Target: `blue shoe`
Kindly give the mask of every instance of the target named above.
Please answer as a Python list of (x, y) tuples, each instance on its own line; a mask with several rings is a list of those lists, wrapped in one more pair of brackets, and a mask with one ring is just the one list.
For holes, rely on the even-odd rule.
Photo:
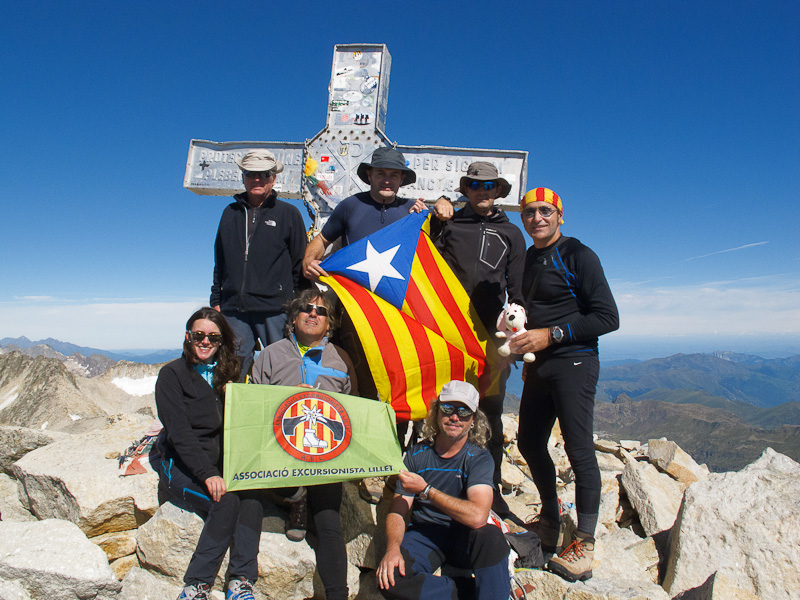
[(226, 600), (255, 600), (253, 584), (243, 576), (229, 580), (228, 589), (226, 596)]
[(204, 582), (196, 585), (191, 585), (184, 587), (177, 600), (210, 600), (210, 586)]

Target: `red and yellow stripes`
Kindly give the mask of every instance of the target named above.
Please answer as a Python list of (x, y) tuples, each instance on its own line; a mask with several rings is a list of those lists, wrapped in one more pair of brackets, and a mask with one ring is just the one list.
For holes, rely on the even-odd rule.
[(426, 235), (420, 234), (405, 300), (402, 311), (347, 278), (338, 275), (322, 278), (338, 295), (353, 322), (365, 352), (380, 399), (391, 403), (399, 420), (420, 419), (426, 414), (428, 406), (444, 384), (453, 379), (465, 380), (477, 385), (484, 368), (488, 335), (471, 307), (469, 299), (462, 286)]

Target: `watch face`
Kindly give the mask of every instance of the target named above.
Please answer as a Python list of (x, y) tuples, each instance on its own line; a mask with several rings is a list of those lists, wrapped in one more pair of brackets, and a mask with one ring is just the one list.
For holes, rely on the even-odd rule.
[(552, 336), (554, 341), (558, 343), (560, 343), (563, 339), (564, 335), (563, 331), (560, 327), (556, 326), (555, 326), (552, 331)]

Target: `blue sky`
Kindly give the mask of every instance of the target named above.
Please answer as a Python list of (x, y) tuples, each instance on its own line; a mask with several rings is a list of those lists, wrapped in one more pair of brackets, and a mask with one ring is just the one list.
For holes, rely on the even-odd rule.
[(0, 337), (54, 338), (107, 349), (178, 347), (187, 315), (209, 300), (213, 238), (226, 198), (200, 196), (181, 188), (190, 139), (304, 141), (324, 127), (332, 49), (335, 43), (385, 43), (393, 57), (386, 132), (397, 143), (528, 150), (528, 187), (549, 186), (565, 199), (564, 233), (579, 238), (599, 254), (620, 308), (622, 328), (602, 341), (612, 355), (662, 355), (667, 352), (725, 349), (786, 355), (800, 352), (800, 43), (800, 5), (795, 2), (634, 2), (403, 2), (381, 15), (379, 3), (190, 2), (4, 2), (0, 30), (2, 164), (0, 171), (3, 240), (0, 250)]

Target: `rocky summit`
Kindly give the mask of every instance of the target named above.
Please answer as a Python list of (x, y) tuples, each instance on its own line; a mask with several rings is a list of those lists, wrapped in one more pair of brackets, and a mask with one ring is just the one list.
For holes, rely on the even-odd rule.
[[(153, 385), (158, 365), (118, 364), (92, 379), (66, 368), (58, 358), (9, 351), (0, 354), (0, 600), (103, 599), (176, 599), (183, 583), (181, 579), (203, 525), (199, 516), (169, 502), (159, 504), (156, 475), (150, 468), (138, 475), (120, 476), (118, 455), (148, 430), (155, 416)], [(541, 600), (680, 600), (795, 599), (800, 588), (800, 464), (770, 449), (742, 470), (712, 473), (674, 442), (664, 438), (644, 440), (596, 439), (595, 449), (602, 476), (600, 522), (597, 529), (592, 580), (571, 583), (546, 570), (516, 569), (513, 586), (521, 598)], [(286, 510), (269, 504), (263, 521), (256, 595), (260, 598), (287, 600), (325, 597), (315, 570), (314, 552), (307, 542), (291, 542), (283, 535)], [(383, 525), (391, 494), (373, 479), (369, 494), (359, 493), (358, 482), (346, 482), (341, 514), (348, 555), (351, 598), (379, 600), (374, 570), (384, 551)], [(517, 518), (509, 526), (516, 529), (539, 513), (539, 499), (528, 468), (516, 447), (517, 418), (510, 414), (503, 416), (506, 457), (502, 471), (505, 500)], [(573, 476), (557, 426), (549, 443), (557, 466), (559, 493), (569, 536), (576, 523)], [(222, 599), (222, 580), (218, 579), (213, 596)]]

